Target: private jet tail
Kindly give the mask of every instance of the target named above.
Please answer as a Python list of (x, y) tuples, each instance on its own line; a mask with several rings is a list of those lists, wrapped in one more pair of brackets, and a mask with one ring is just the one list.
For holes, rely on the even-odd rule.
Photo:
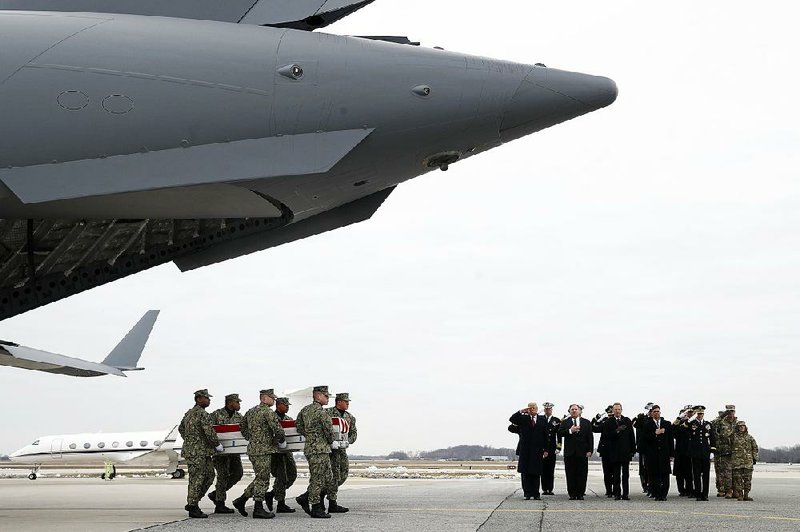
[(10, 342), (0, 341), (0, 364), (19, 368), (80, 377), (92, 377), (106, 375), (112, 375), (125, 377), (125, 371), (142, 370), (137, 365), (159, 312), (158, 310), (149, 310), (110, 353), (102, 363), (96, 363), (81, 359), (34, 349)]
[(135, 371), (144, 369), (137, 366), (139, 360), (158, 316), (160, 311), (158, 310), (149, 310), (125, 336), (102, 362), (102, 364), (119, 369), (121, 371)]

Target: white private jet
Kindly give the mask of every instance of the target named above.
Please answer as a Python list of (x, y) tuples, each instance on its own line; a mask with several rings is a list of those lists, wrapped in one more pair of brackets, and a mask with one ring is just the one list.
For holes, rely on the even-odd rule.
[[(12, 462), (31, 466), (30, 480), (36, 480), (39, 468), (43, 465), (54, 465), (73, 466), (101, 462), (112, 465), (112, 471), (108, 478), (114, 478), (116, 471), (115, 464), (122, 464), (146, 467), (166, 467), (165, 472), (177, 479), (185, 477), (185, 470), (178, 468), (181, 457), (182, 440), (178, 434), (176, 426), (172, 430), (116, 433), (91, 433), (43, 436), (37, 439), (32, 443), (12, 453), (9, 457)], [(101, 478), (107, 478), (104, 472)]]
[(156, 320), (159, 314), (159, 310), (149, 310), (144, 315), (102, 362), (98, 363), (39, 350), (0, 340), (0, 364), (19, 368), (80, 377), (92, 377), (105, 375), (126, 376), (124, 372), (129, 371), (136, 371), (144, 369), (137, 365)]

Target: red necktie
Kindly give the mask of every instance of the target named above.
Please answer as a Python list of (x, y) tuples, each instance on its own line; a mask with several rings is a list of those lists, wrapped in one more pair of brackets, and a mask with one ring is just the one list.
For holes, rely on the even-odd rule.
[(531, 425), (533, 429), (535, 426), (536, 420), (535, 416), (531, 416)]

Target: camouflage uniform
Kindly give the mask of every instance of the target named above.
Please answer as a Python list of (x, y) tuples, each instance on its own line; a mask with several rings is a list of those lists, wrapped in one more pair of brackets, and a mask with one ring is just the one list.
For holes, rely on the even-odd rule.
[(732, 437), (731, 449), (732, 449), (731, 461), (733, 470), (733, 488), (734, 496), (741, 500), (745, 500), (748, 496), (751, 486), (753, 467), (758, 459), (758, 446), (756, 441), (747, 431), (743, 432), (736, 430)]
[[(292, 452), (287, 452), (272, 455), (271, 472), (274, 477), (274, 496), (277, 501), (285, 501), (286, 491), (295, 483), (297, 476), (297, 468)], [(281, 421), (293, 419), (287, 415), (276, 414)]]
[(732, 473), (733, 469), (731, 457), (732, 455), (732, 438), (735, 427), (735, 421), (730, 421), (726, 418), (721, 418), (717, 426), (717, 448), (720, 455), (719, 464), (716, 473), (719, 479), (722, 492), (730, 496), (733, 490), (733, 484)]
[[(338, 488), (347, 480), (349, 472), (349, 460), (346, 449), (331, 450), (330, 458), (333, 477), (333, 489), (327, 493), (330, 500), (337, 500)], [(326, 409), (326, 411), (331, 418), (336, 417), (349, 421), (350, 425), (348, 436), (348, 444), (352, 444), (357, 440), (356, 418), (347, 411), (342, 412), (335, 407)]]
[[(217, 502), (222, 502), (226, 501), (226, 493), (243, 478), (243, 467), (240, 455), (225, 455), (221, 454), (213, 457), (213, 463), (216, 474), (216, 486), (210, 497)], [(213, 425), (240, 424), (243, 418), (240, 413), (235, 411), (231, 414), (224, 407), (211, 413), (211, 417)]]
[(213, 428), (211, 417), (202, 406), (196, 405), (186, 412), (179, 426), (179, 432), (183, 439), (182, 456), (186, 459), (188, 466), (188, 484), (187, 505), (197, 505), (214, 481), (214, 470), (212, 457), (215, 453), (215, 448), (220, 444), (217, 436)]
[[(321, 504), (321, 495), (323, 491), (330, 494), (334, 489), (335, 484), (332, 473), (330, 456), (333, 437), (331, 418), (323, 409), (321, 404), (315, 401), (302, 409), (298, 415), (298, 426), (305, 437), (304, 454), (308, 460), (309, 472), (308, 503), (312, 505)], [(335, 502), (335, 496), (329, 499)]]
[[(720, 473), (720, 453), (715, 451), (713, 460), (715, 475), (715, 480), (716, 488), (718, 493), (724, 493), (723, 489), (722, 476)], [(718, 438), (719, 432), (719, 426), (720, 422), (724, 416), (724, 411), (719, 411), (718, 416), (711, 423), (715, 438)]]
[(248, 411), (245, 415), (245, 421), (249, 433), (248, 456), (255, 472), (255, 479), (246, 487), (243, 497), (248, 498), (252, 497), (256, 502), (263, 502), (269, 487), (272, 455), (278, 452), (277, 443), (285, 440), (285, 434), (274, 411), (267, 404), (261, 403)]

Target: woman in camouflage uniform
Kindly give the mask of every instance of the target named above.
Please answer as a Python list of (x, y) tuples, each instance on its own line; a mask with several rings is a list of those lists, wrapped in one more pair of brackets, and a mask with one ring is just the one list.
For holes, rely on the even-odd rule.
[(753, 467), (756, 463), (758, 459), (758, 446), (755, 440), (749, 433), (745, 421), (739, 420), (736, 424), (736, 429), (732, 437), (732, 456), (731, 456), (733, 472), (733, 490), (734, 496), (739, 501), (754, 501), (749, 496), (753, 471)]

